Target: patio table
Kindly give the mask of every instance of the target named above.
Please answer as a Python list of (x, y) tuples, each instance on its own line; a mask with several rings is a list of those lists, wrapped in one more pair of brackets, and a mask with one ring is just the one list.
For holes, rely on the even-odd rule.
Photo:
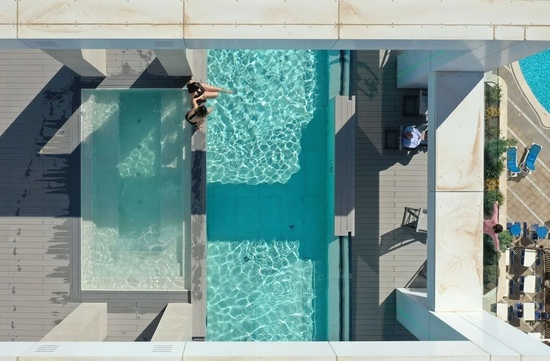
[(536, 289), (536, 276), (532, 275), (529, 275), (525, 277), (524, 282), (523, 292), (526, 293), (535, 293)]
[(536, 260), (537, 256), (537, 254), (536, 250), (529, 249), (525, 249), (524, 251), (523, 266), (529, 267), (533, 265), (533, 264)]
[(525, 303), (523, 309), (524, 309), (523, 316), (524, 321), (534, 321), (535, 319), (535, 303), (531, 303)]
[(503, 320), (507, 321), (508, 319), (508, 312), (509, 308), (508, 304), (504, 303), (497, 303), (496, 313), (497, 317)]

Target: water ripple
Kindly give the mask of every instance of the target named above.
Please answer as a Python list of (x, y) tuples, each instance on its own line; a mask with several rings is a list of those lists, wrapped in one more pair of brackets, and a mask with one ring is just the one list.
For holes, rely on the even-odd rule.
[(303, 50), (287, 51), (268, 50), (264, 51), (238, 50), (209, 50), (208, 55), (208, 66), (209, 82), (218, 86), (232, 89), (235, 94), (229, 95), (223, 94), (215, 100), (215, 110), (209, 117), (209, 129), (207, 163), (209, 182), (234, 183), (240, 184), (285, 183), (300, 169), (299, 159), (302, 130), (311, 121), (315, 109), (316, 77), (315, 69), (316, 59), (316, 52)]

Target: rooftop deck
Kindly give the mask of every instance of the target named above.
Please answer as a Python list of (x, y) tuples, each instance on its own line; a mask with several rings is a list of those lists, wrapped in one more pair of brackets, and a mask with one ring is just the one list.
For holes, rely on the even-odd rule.
[[(79, 300), (108, 302), (108, 340), (148, 339), (147, 327), (167, 303), (173, 301), (188, 302), (188, 293), (131, 293), (101, 292), (81, 294), (75, 276), (79, 274), (79, 146), (78, 142), (79, 124), (80, 89), (94, 83), (93, 79), (76, 79), (74, 73), (39, 50), (0, 50), (0, 181), (3, 186), (0, 224), (0, 340), (10, 341), (39, 340), (77, 306)], [(405, 207), (426, 207), (427, 153), (409, 154), (403, 151), (383, 149), (383, 130), (421, 121), (420, 117), (402, 118), (402, 95), (415, 94), (415, 90), (396, 90), (395, 54), (382, 51), (352, 52), (351, 82), (352, 92), (357, 97), (356, 168), (356, 236), (352, 242), (352, 340), (402, 340), (415, 339), (395, 319), (395, 297), (392, 290), (413, 283), (417, 288), (426, 285), (420, 270), (426, 258), (425, 234), (416, 233), (413, 228), (401, 226)], [(167, 77), (151, 51), (129, 50), (108, 50), (108, 76), (99, 87), (183, 87), (184, 79)]]

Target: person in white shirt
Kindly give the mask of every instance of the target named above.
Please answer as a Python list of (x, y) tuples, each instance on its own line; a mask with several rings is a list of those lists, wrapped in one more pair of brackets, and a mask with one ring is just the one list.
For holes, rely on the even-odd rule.
[(426, 138), (426, 130), (420, 130), (412, 125), (407, 127), (403, 130), (402, 145), (403, 147), (411, 149), (417, 148)]

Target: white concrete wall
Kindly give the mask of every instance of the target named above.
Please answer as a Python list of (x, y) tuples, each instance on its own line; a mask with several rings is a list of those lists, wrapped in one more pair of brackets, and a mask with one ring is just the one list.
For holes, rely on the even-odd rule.
[(419, 290), (397, 289), (397, 313), (398, 319), (410, 331), (424, 339), (435, 340), (468, 340), (477, 347), (491, 356), (491, 360), (495, 361), (546, 360), (550, 359), (550, 348), (541, 342), (502, 320), (484, 311), (476, 312), (434, 312), (429, 310), (426, 293)]
[(159, 0), (154, 2), (142, 0), (54, 0), (26, 1), (0, 0), (0, 47), (26, 46), (36, 48), (114, 48), (125, 44), (126, 39), (133, 40), (132, 47), (161, 48), (243, 48), (256, 47), (287, 48), (300, 47), (304, 48), (375, 49), (381, 48), (402, 49), (429, 49), (433, 48), (474, 49), (488, 40), (538, 41), (550, 39), (548, 30), (550, 2), (542, 0), (529, 1), (441, 0), (368, 0), (265, 0), (260, 2), (253, 0), (228, 1), (224, 0), (209, 0), (207, 10), (203, 0)]
[(59, 324), (50, 331), (47, 335), (43, 337), (41, 341), (46, 342), (77, 341), (103, 341), (107, 334), (107, 303), (82, 303)]
[[(270, 360), (287, 361), (392, 361), (411, 360), (449, 361), (452, 354), (452, 360), (477, 361), (490, 361), (490, 356), (470, 341), (417, 342), (262, 342), (254, 343), (232, 342), (181, 342), (169, 343), (165, 342), (133, 343), (106, 342), (102, 343), (34, 343), (29, 346), (25, 344), (26, 350), (21, 350), (19, 361), (61, 360), (70, 361), (89, 359), (99, 361), (115, 360), (134, 361), (146, 360), (193, 361), (244, 360), (251, 361)], [(0, 348), (8, 343), (0, 343)]]
[(481, 311), (482, 301), (483, 266), (482, 262), (483, 248), (483, 198), (484, 186), (483, 182), (484, 126), (484, 92), (483, 73), (467, 72), (435, 72), (430, 75), (428, 94), (429, 100), (428, 155), (428, 307), (435, 311)]

